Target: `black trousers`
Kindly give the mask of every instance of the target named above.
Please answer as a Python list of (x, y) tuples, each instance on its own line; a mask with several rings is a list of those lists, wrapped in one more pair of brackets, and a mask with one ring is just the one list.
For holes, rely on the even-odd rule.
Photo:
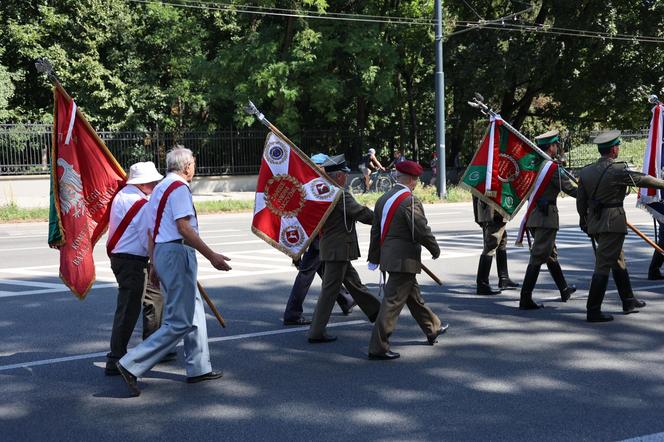
[[(317, 245), (311, 245), (302, 256), (299, 266), (299, 271), (296, 277), (289, 297), (287, 303), (283, 319), (286, 321), (297, 320), (302, 316), (303, 310), (303, 303), (316, 274), (323, 278), (324, 264), (320, 260), (320, 253)], [(337, 297), (337, 302), (340, 306), (347, 307), (352, 305), (353, 299), (348, 293), (346, 289), (342, 287)]]
[(107, 355), (107, 359), (111, 362), (118, 360), (127, 353), (127, 346), (135, 327), (143, 304), (143, 340), (160, 327), (163, 310), (163, 299), (160, 289), (150, 285), (146, 291), (147, 275), (147, 262), (137, 259), (124, 256), (111, 256), (111, 267), (118, 283), (118, 293), (117, 302), (110, 342), (110, 351)]

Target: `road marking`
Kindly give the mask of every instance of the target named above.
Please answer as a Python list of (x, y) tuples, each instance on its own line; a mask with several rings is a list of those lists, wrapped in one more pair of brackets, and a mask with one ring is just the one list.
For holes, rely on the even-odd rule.
[[(72, 361), (97, 358), (106, 356), (108, 351), (76, 355), (58, 358), (46, 359), (6, 365), (0, 365), (0, 371), (5, 371), (23, 368), (29, 368), (37, 366), (57, 364)], [(309, 330), (309, 326), (292, 327), (266, 331), (212, 338), (208, 339), (208, 343), (212, 343), (229, 341), (268, 336), (300, 332)], [(347, 321), (328, 324), (326, 328), (333, 328), (338, 327), (359, 325), (370, 323), (366, 320), (355, 320), (353, 321)], [(180, 342), (176, 347), (182, 347), (184, 343)]]
[(659, 432), (661, 433), (656, 433), (637, 437), (623, 440), (620, 442), (660, 442), (664, 441), (664, 432)]
[(0, 284), (6, 285), (21, 286), (41, 287), (46, 288), (60, 288), (62, 284), (54, 283), (48, 283), (33, 281), (27, 281), (11, 279), (0, 279)]

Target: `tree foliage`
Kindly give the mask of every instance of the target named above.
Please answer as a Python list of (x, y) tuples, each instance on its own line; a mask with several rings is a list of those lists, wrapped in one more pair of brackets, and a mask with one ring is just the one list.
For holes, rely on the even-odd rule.
[[(338, 151), (349, 151), (342, 134), (354, 133), (352, 156), (356, 160), (360, 149), (372, 146), (386, 151), (398, 146), (409, 154), (426, 160), (433, 146), (434, 112), (434, 27), (325, 20), (243, 13), (232, 9), (183, 8), (159, 3), (137, 3), (126, 0), (2, 0), (0, 7), (0, 121), (5, 122), (49, 121), (52, 97), (46, 80), (34, 71), (34, 59), (44, 55), (52, 61), (64, 86), (71, 92), (96, 126), (115, 129), (211, 130), (257, 124), (242, 112), (242, 105), (250, 98), (284, 131), (295, 136), (310, 129), (328, 129), (333, 135), (325, 142)], [(663, 44), (606, 40), (525, 30), (475, 29), (456, 34), (466, 21), (491, 20), (533, 7), (511, 22), (634, 35), (662, 36), (664, 4), (653, 0), (568, 1), (536, 0), (527, 4), (514, 0), (444, 0), (446, 36), (444, 43), (448, 158), (469, 156), (487, 122), (465, 103), (478, 90), (503, 117), (531, 134), (552, 126), (574, 129), (604, 127), (641, 128), (649, 118), (645, 95), (662, 89)], [(433, 2), (417, 0), (360, 1), (330, 0), (257, 0), (251, 5), (321, 12), (433, 18)], [(246, 5), (245, 0), (224, 0), (224, 4)]]

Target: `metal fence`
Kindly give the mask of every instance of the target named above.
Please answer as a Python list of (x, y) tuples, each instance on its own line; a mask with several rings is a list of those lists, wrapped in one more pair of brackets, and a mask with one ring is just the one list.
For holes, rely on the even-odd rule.
[[(126, 169), (132, 164), (139, 161), (152, 161), (163, 171), (166, 153), (174, 144), (181, 144), (192, 150), (197, 158), (197, 175), (245, 175), (258, 173), (265, 140), (268, 133), (267, 129), (259, 129), (237, 129), (212, 132), (188, 132), (180, 134), (155, 131), (113, 131), (97, 130), (98, 134), (122, 166)], [(52, 143), (51, 132), (53, 126), (44, 124), (0, 124), (0, 175), (35, 175), (48, 173)], [(307, 155), (321, 150), (347, 154), (349, 161), (358, 162), (359, 158), (355, 151), (360, 152), (362, 137), (353, 134), (322, 130), (303, 130), (293, 136), (293, 140)]]
[[(580, 132), (568, 134), (563, 138), (564, 148), (566, 154), (568, 166), (572, 168), (580, 168), (596, 160), (599, 156), (596, 146), (591, 141), (603, 131), (592, 131), (588, 132)], [(634, 141), (643, 140), (643, 149), (645, 149), (645, 141), (648, 136), (648, 129), (633, 131), (623, 131), (621, 137), (624, 143), (628, 143)], [(630, 163), (641, 163), (644, 151), (631, 149), (620, 152), (620, 160)]]

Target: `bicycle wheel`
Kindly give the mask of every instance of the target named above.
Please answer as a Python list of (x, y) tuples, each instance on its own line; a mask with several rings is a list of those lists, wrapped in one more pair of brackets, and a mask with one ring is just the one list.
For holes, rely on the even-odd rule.
[(376, 184), (376, 190), (379, 192), (384, 192), (382, 193), (389, 191), (392, 187), (393, 186), (392, 182), (389, 178), (385, 176), (382, 176), (377, 179)]
[(356, 177), (351, 180), (349, 187), (350, 193), (356, 195), (361, 194), (365, 192), (365, 185), (364, 178), (362, 177)]

